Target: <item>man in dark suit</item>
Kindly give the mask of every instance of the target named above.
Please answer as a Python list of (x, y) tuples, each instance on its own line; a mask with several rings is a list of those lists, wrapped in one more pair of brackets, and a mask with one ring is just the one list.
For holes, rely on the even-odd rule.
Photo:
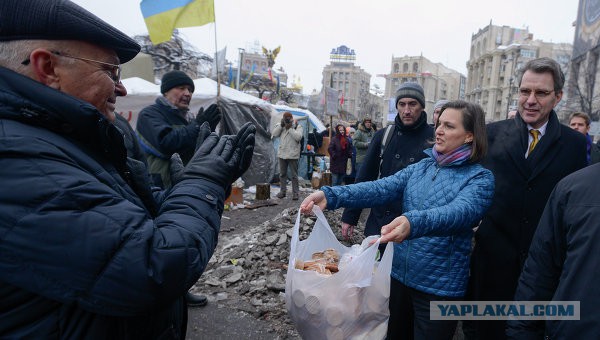
[[(519, 84), (518, 114), (512, 119), (491, 123), (487, 127), (489, 147), (488, 155), (483, 164), (492, 171), (495, 177), (495, 196), (491, 207), (484, 217), (475, 235), (475, 247), (473, 252), (471, 278), (468, 295), (470, 299), (478, 301), (509, 301), (513, 299), (519, 277), (535, 230), (547, 200), (556, 183), (567, 175), (586, 166), (585, 137), (560, 123), (554, 109), (563, 96), (564, 75), (557, 62), (549, 58), (539, 58), (527, 62), (523, 68)], [(504, 339), (506, 321), (480, 321), (475, 323), (466, 322), (465, 329), (466, 338)]]

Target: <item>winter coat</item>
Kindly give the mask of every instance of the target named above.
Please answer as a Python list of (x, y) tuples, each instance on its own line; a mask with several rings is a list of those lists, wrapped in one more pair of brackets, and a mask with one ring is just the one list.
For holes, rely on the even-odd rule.
[(426, 152), (429, 157), (409, 166), (393, 175), (370, 182), (363, 182), (353, 185), (322, 188), (326, 196), (328, 210), (343, 207), (366, 208), (401, 200), (403, 204), (403, 215), (409, 220), (411, 229), (408, 239), (394, 245), (394, 256), (391, 276), (407, 286), (426, 293), (446, 297), (461, 297), (465, 294), (469, 272), (469, 261), (473, 230), (491, 203), (494, 190), (494, 181), (492, 173), (480, 165), (465, 162), (456, 165), (439, 167), (428, 148)]
[(0, 69), (0, 207), (0, 338), (125, 339), (179, 339), (185, 334), (186, 307), (182, 297), (201, 275), (216, 246), (225, 192), (221, 186), (203, 179), (187, 179), (174, 186), (160, 204), (160, 213), (153, 219), (134, 189), (130, 170), (126, 164), (126, 152), (120, 132), (91, 105), (4, 68)]
[(165, 189), (171, 187), (171, 182), (169, 169), (170, 157), (175, 153), (179, 153), (185, 166), (194, 154), (199, 128), (195, 120), (188, 120), (184, 112), (170, 104), (163, 96), (156, 99), (155, 103), (142, 109), (137, 121), (136, 128), (140, 145), (147, 156), (149, 170), (155, 184)]
[(301, 150), (301, 146), (300, 143), (303, 136), (303, 132), (302, 127), (299, 123), (288, 129), (281, 126), (281, 123), (278, 123), (273, 129), (272, 133), (272, 137), (279, 137), (280, 141), (277, 154), (277, 157), (283, 159), (299, 159)]
[[(345, 135), (336, 134), (336, 136), (331, 139), (328, 149), (329, 154), (330, 158), (330, 169), (331, 173), (338, 174), (344, 174), (345, 176), (347, 164), (348, 159), (351, 159), (353, 151), (352, 144), (351, 140)], [(345, 138), (347, 143), (345, 148), (342, 148), (341, 139)]]
[(356, 149), (356, 163), (362, 164), (366, 156), (368, 147), (372, 140), (374, 136), (376, 131), (372, 128), (367, 130), (363, 123), (360, 123), (354, 135), (353, 140), (353, 144)]
[[(422, 151), (431, 147), (431, 138), (434, 130), (427, 124), (427, 115), (424, 110), (417, 121), (412, 126), (405, 126), (397, 115), (395, 124), (390, 141), (386, 147), (381, 164), (381, 177), (392, 175), (410, 165), (415, 163), (428, 156)], [(380, 169), (380, 155), (382, 140), (387, 128), (382, 128), (375, 133), (364, 160), (358, 171), (355, 183), (375, 180), (379, 177)], [(402, 214), (402, 202), (398, 201), (372, 208), (366, 222), (365, 229), (365, 236), (376, 235), (380, 234), (380, 228)], [(351, 225), (356, 225), (363, 209), (348, 208), (343, 211), (342, 221)]]
[[(525, 158), (528, 142), (527, 124), (518, 115), (513, 119), (487, 124), (488, 146), (488, 153), (482, 164), (494, 173), (496, 190), (493, 203), (475, 234), (475, 241), (470, 288), (470, 299), (486, 301), (509, 301), (513, 299), (518, 279), (528, 252), (532, 238), (547, 200), (556, 183), (569, 174), (587, 165), (585, 139), (583, 135), (560, 123), (555, 112), (551, 111), (545, 134), (539, 141), (532, 154)], [(504, 334), (504, 328), (501, 324), (496, 331)], [(484, 335), (494, 331), (482, 329)]]
[(600, 163), (578, 171), (566, 177), (557, 184), (548, 201), (536, 230), (523, 271), (520, 277), (515, 299), (519, 301), (580, 301), (580, 320), (557, 320), (537, 321), (528, 320), (508, 321), (507, 335), (511, 338), (520, 339), (543, 339), (545, 334), (548, 339), (595, 339), (600, 333), (600, 290), (600, 277), (596, 274), (600, 266), (600, 257), (598, 257), (600, 233), (600, 186), (594, 185), (600, 175)]

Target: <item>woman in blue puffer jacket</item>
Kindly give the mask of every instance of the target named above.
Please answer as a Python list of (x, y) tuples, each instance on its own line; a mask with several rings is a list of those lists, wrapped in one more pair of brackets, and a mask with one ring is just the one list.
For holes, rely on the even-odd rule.
[(432, 149), (424, 150), (430, 156), (392, 175), (378, 180), (345, 186), (327, 187), (308, 196), (302, 203), (300, 209), (302, 213), (309, 213), (315, 203), (321, 208), (336, 209), (342, 207), (366, 208), (399, 200), (403, 202), (403, 214), (381, 228), (381, 242), (395, 242), (390, 291), (390, 315), (387, 339), (452, 339), (458, 321), (450, 320), (430, 320), (429, 301), (460, 300), (465, 294), (467, 284), (473, 231), (492, 201), (494, 190), (494, 178), (491, 172), (478, 164), (488, 150), (483, 109), (479, 105), (462, 101), (452, 101), (443, 106), (435, 132), (435, 144)]

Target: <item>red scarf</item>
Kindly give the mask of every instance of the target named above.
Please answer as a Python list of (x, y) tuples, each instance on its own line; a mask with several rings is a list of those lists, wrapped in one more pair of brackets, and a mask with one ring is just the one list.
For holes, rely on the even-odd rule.
[(346, 136), (338, 133), (340, 140), (340, 144), (342, 148), (342, 150), (345, 150), (347, 146), (348, 142)]

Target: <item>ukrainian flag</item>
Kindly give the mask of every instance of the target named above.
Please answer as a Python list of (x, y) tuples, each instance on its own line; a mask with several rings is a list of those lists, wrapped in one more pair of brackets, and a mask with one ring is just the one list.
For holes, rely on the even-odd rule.
[(172, 33), (175, 28), (201, 26), (211, 22), (215, 22), (214, 9), (214, 0), (143, 0), (140, 5), (141, 9), (149, 34), (151, 40), (154, 44), (158, 44), (167, 41), (171, 39)]

